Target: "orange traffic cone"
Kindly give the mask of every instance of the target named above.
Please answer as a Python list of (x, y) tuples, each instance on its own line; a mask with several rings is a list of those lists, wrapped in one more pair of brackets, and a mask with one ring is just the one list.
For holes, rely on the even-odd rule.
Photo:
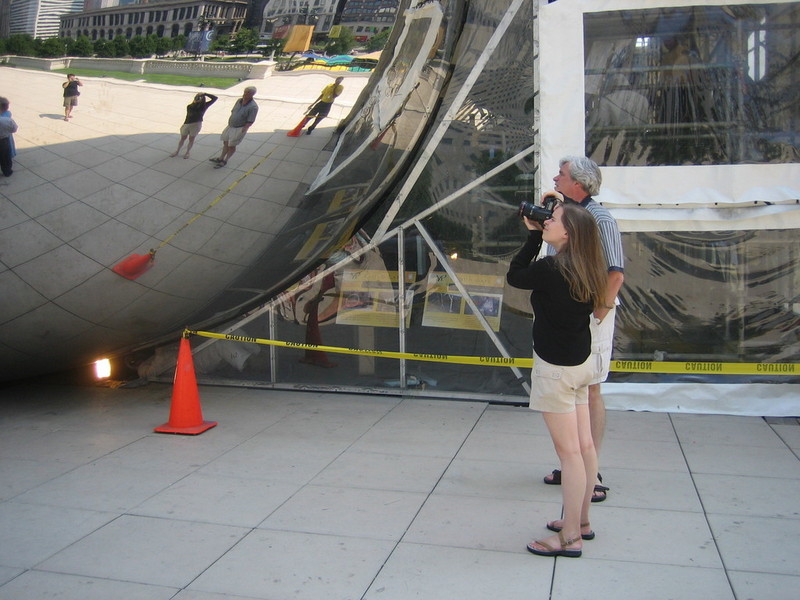
[(302, 134), (302, 129), (311, 118), (310, 116), (305, 116), (297, 126), (292, 130), (287, 133), (287, 136), (292, 137), (298, 137)]
[(203, 419), (190, 344), (187, 336), (183, 336), (180, 343), (175, 374), (169, 422), (154, 429), (155, 432), (191, 435), (196, 435), (202, 433), (218, 424), (217, 422), (205, 421)]
[(155, 250), (151, 250), (148, 254), (144, 255), (136, 254), (132, 254), (111, 269), (119, 275), (130, 280), (134, 280), (151, 268), (154, 262), (155, 254)]

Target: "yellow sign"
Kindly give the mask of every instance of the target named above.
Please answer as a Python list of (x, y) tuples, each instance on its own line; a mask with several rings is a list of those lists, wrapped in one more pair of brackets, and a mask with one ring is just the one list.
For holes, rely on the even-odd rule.
[(290, 28), (283, 51), (286, 52), (304, 52), (309, 49), (314, 29), (314, 26), (304, 25), (295, 25)]
[[(451, 279), (446, 273), (437, 272), (429, 274), (422, 324), (424, 326), (439, 327), (451, 329), (480, 330), (483, 328), (469, 305)], [(504, 277), (495, 275), (469, 274), (458, 274), (459, 278), (466, 288), (478, 309), (495, 332), (499, 332), (503, 293), (505, 281)]]
[[(399, 274), (395, 271), (390, 272), (375, 270), (346, 270), (342, 273), (339, 303), (336, 318), (337, 324), (398, 328), (399, 323), (399, 290), (397, 284)], [(406, 326), (410, 326), (411, 310), (414, 290), (406, 290), (406, 309), (405, 318)], [(405, 272), (406, 285), (413, 284), (416, 277), (416, 272)]]

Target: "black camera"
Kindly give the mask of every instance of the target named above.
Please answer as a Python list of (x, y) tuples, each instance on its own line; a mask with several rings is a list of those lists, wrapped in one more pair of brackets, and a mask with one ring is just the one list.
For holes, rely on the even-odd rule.
[(559, 199), (556, 195), (548, 195), (543, 200), (543, 206), (539, 206), (530, 201), (522, 201), (519, 206), (518, 214), (522, 217), (526, 217), (531, 220), (542, 224), (546, 220), (552, 218), (554, 209)]

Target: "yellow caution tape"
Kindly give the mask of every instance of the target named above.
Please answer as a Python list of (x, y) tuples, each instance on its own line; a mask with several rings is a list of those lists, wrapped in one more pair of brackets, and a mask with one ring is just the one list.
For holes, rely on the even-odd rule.
[[(434, 362), (441, 362), (472, 365), (532, 368), (533, 358), (483, 357), (368, 350), (272, 340), (239, 335), (189, 330), (183, 332), (184, 336), (194, 335), (216, 339), (333, 353)], [(683, 362), (611, 360), (611, 371), (636, 373), (743, 375), (791, 375), (800, 374), (800, 364), (792, 363), (732, 363), (710, 362)]]
[(173, 233), (160, 243), (156, 249), (150, 249), (153, 256), (157, 250), (159, 250), (171, 242), (179, 233), (192, 224), (201, 217), (223, 199), (227, 195), (257, 168), (271, 156), (275, 149), (274, 147), (252, 167), (246, 172), (239, 177), (221, 193), (204, 209), (195, 215), (182, 225)]
[(296, 342), (278, 341), (238, 335), (186, 330), (184, 334), (234, 341), (277, 346), (299, 349), (344, 354), (371, 356), (384, 358), (405, 359), (435, 362), (446, 362), (462, 364), (497, 366), (514, 366), (531, 368), (533, 359), (526, 358), (458, 356), (439, 354), (406, 353), (393, 351), (366, 350), (318, 345)]
[(684, 362), (611, 360), (611, 370), (617, 372), (628, 372), (633, 373), (637, 372), (683, 374), (760, 375), (791, 375), (800, 374), (800, 364), (790, 363), (733, 363), (711, 362)]

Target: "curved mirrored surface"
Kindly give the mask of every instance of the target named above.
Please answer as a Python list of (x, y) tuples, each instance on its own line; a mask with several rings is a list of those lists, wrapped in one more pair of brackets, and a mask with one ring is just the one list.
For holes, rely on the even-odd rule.
[[(169, 376), (178, 335), (184, 326), (281, 341), (423, 354), (487, 357), (491, 366), (354, 356), (236, 342), (196, 344), (195, 365), (204, 380), (256, 385), (362, 390), (525, 401), (527, 373), (496, 359), (530, 356), (530, 308), (525, 294), (504, 286), (504, 272), (524, 237), (515, 209), (555, 175), (558, 155), (587, 151), (602, 163), (605, 183), (598, 199), (610, 207), (622, 226), (627, 265), (615, 340), (616, 358), (636, 364), (673, 360), (689, 364), (776, 363), (775, 369), (732, 377), (701, 370), (681, 374), (613, 372), (611, 382), (712, 382), (722, 384), (699, 411), (736, 401), (727, 384), (795, 382), (796, 373), (774, 370), (797, 362), (796, 241), (796, 145), (793, 113), (780, 95), (761, 94), (762, 108), (783, 107), (768, 119), (744, 118), (726, 131), (720, 112), (648, 111), (618, 132), (606, 122), (636, 108), (628, 91), (598, 101), (595, 91), (616, 92), (620, 73), (635, 83), (650, 82), (653, 98), (688, 99), (692, 94), (657, 84), (663, 69), (639, 58), (652, 59), (665, 22), (702, 52), (684, 70), (722, 74), (723, 54), (740, 67), (753, 58), (770, 90), (793, 90), (792, 60), (798, 31), (783, 24), (798, 9), (795, 1), (763, 9), (673, 7), (668, 10), (611, 10), (593, 14), (587, 5), (565, 0), (540, 6), (530, 1), (407, 2), (376, 74), (370, 79), (348, 79), (331, 117), (310, 136), (286, 137), (329, 77), (271, 78), (258, 83), (261, 112), (256, 125), (225, 169), (214, 169), (206, 159), (219, 150), (218, 134), (238, 93), (221, 94), (189, 159), (168, 158), (190, 93), (97, 81), (80, 100), (91, 109), (63, 125), (50, 94), (59, 81), (58, 75), (9, 72), (31, 91), (30, 106), (11, 106), (22, 115), (19, 169), (3, 190), (1, 258), (7, 318), (0, 328), (5, 376), (89, 361), (101, 352), (146, 349), (139, 374)], [(664, 160), (644, 140), (664, 154), (684, 147), (660, 143), (665, 124), (675, 130), (712, 131), (714, 152), (699, 135), (690, 153)], [(110, 270), (132, 256), (147, 259), (148, 248), (158, 248), (153, 266), (131, 281)], [(555, 23), (561, 39), (584, 39), (585, 44), (548, 45), (549, 59), (537, 56), (537, 18), (551, 37)], [(759, 159), (745, 140), (775, 141)], [(645, 191), (621, 202), (619, 181)], [(753, 104), (725, 103), (743, 115), (755, 115)], [(606, 69), (597, 63), (605, 48), (615, 49)], [(746, 195), (731, 192), (732, 183), (747, 183)], [(651, 409), (666, 396), (653, 387)], [(755, 89), (740, 77), (738, 91)], [(564, 93), (585, 85), (587, 94)]]

